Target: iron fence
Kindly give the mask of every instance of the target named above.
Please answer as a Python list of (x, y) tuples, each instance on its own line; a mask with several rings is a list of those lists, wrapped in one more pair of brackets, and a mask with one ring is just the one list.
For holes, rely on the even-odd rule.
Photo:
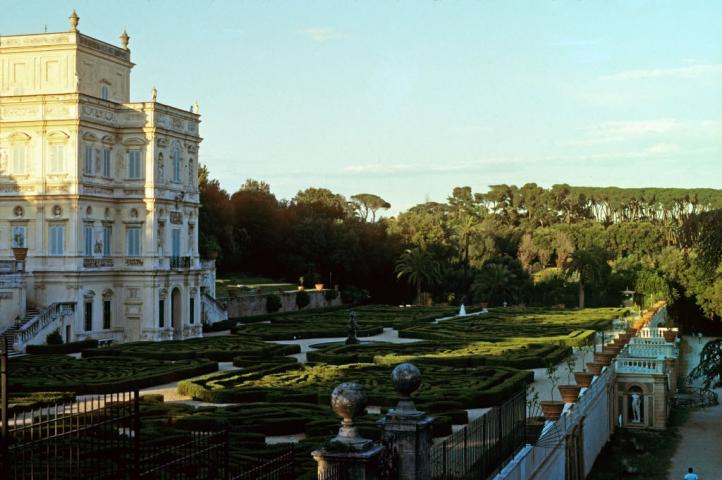
[(59, 403), (14, 414), (7, 418), (7, 429), (4, 433), (0, 455), (0, 472), (3, 478), (16, 480), (35, 479), (92, 479), (125, 478), (134, 475), (133, 467), (137, 467), (138, 447), (138, 391), (100, 395), (81, 401)]
[(523, 442), (525, 432), (526, 400), (524, 391), (520, 391), (500, 406), (492, 408), (482, 416), (448, 437), (431, 449), (431, 467), (433, 480), (461, 480), (487, 478), (500, 467), (504, 460), (512, 455)]
[(182, 436), (170, 445), (143, 446), (139, 469), (138, 478), (142, 480), (190, 480), (194, 479), (225, 480), (229, 477), (228, 470), (228, 431), (218, 432), (191, 432)]
[(293, 446), (276, 457), (257, 466), (251, 468), (240, 474), (230, 476), (230, 480), (291, 480), (295, 479), (294, 462), (295, 454)]

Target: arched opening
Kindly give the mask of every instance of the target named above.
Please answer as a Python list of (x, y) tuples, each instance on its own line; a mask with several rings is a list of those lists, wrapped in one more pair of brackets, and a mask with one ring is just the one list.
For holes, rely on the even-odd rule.
[(173, 329), (176, 334), (180, 334), (182, 331), (182, 308), (181, 293), (179, 288), (174, 288), (171, 295), (171, 325)]

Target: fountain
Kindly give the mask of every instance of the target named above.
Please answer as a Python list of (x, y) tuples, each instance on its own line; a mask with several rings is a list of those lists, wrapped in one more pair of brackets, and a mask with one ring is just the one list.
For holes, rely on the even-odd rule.
[(462, 303), (460, 308), (458, 316), (465, 316), (467, 315), (464, 304)]

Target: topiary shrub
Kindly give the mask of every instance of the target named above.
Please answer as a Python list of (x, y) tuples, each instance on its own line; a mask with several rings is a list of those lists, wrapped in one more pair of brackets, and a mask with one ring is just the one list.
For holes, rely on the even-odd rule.
[(59, 331), (59, 329), (54, 330), (54, 331), (47, 335), (46, 340), (47, 345), (59, 345), (63, 344), (63, 340), (62, 336)]
[(304, 308), (309, 305), (310, 301), (310, 297), (308, 293), (305, 291), (298, 291), (296, 294), (296, 304), (299, 309), (300, 310)]
[(281, 299), (277, 294), (271, 294), (266, 297), (266, 311), (269, 313), (274, 313), (280, 310), (282, 306)]
[(324, 292), (324, 297), (326, 301), (331, 302), (337, 298), (338, 296), (338, 291), (334, 289), (329, 289)]

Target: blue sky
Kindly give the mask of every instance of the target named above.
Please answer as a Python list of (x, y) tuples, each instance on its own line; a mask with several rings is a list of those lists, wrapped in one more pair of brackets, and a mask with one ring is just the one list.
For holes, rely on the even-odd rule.
[(158, 86), (158, 101), (186, 108), (198, 98), (203, 118), (201, 160), (228, 191), (235, 191), (246, 178), (266, 180), (279, 197), (288, 198), (307, 186), (326, 187), (346, 195), (364, 192), (381, 194), (397, 211), (428, 199), (443, 201), (454, 186), (467, 185), (482, 191), (490, 184), (536, 182), (545, 186), (564, 182), (579, 185), (722, 187), (722, 3), (710, 1), (577, 0), (299, 1), (192, 1), (129, 0), (120, 1), (0, 0), (0, 35), (66, 30), (69, 12), (77, 8), (81, 32), (118, 45), (121, 30), (127, 28), (134, 63), (131, 96), (134, 101), (149, 99), (151, 86)]

